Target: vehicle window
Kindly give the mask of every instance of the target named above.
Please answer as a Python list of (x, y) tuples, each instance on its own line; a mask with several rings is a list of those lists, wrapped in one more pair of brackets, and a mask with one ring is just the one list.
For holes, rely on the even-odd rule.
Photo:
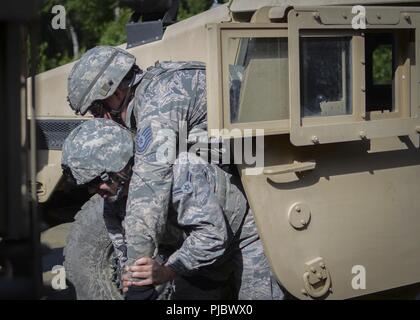
[(230, 59), (228, 68), (229, 76), (229, 89), (230, 119), (232, 123), (263, 121), (289, 119), (288, 54), (287, 38), (229, 38), (229, 44)]
[(352, 90), (351, 51), (351, 37), (301, 37), (300, 40), (300, 85), (301, 113), (303, 117), (344, 115), (352, 113)]
[(366, 66), (366, 111), (387, 111), (391, 112), (395, 110), (393, 94), (393, 87), (395, 68), (393, 52), (394, 54), (394, 36), (390, 33), (366, 33), (366, 40), (365, 48)]

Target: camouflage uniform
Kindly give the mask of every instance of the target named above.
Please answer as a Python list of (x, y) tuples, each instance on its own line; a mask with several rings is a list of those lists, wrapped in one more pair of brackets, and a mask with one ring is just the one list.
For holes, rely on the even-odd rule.
[(105, 200), (104, 203), (104, 210), (103, 214), (105, 225), (107, 229), (110, 239), (113, 245), (115, 254), (121, 271), (121, 273), (126, 263), (127, 258), (127, 254), (125, 238), (125, 233), (123, 228), (122, 223), (125, 217), (125, 213), (126, 199), (122, 199), (112, 203)]
[[(136, 91), (133, 110), (138, 130), (135, 143), (135, 161), (128, 199), (125, 224), (127, 247), (128, 264), (133, 264), (138, 258), (146, 256), (154, 256), (159, 238), (163, 233), (167, 219), (168, 207), (171, 196), (173, 173), (172, 166), (176, 157), (177, 136), (183, 129), (188, 133), (194, 129), (206, 129), (207, 125), (206, 115), (206, 81), (204, 69), (204, 65), (197, 63), (196, 67), (188, 68), (188, 63), (162, 63), (151, 71), (162, 69), (171, 70), (155, 76), (152, 72), (144, 75), (151, 74), (151, 79), (145, 87), (143, 78)], [(164, 146), (173, 157), (164, 162), (157, 158), (158, 149)], [(162, 135), (163, 130), (172, 132), (174, 139), (168, 138), (168, 135)], [(180, 125), (186, 125), (182, 129)]]
[[(97, 120), (86, 121), (71, 132), (63, 144), (62, 155), (62, 164), (64, 171), (68, 171), (67, 176), (71, 176), (77, 185), (82, 185), (88, 183), (99, 176), (103, 176), (111, 173), (115, 173), (123, 170), (132, 157), (134, 148), (132, 134), (127, 130), (113, 121), (105, 119), (95, 119)], [(124, 231), (121, 224), (125, 215), (125, 202), (118, 201), (113, 203), (104, 200), (104, 220), (121, 267), (122, 268), (126, 260), (126, 248)], [(113, 154), (118, 154), (118, 157), (109, 157)]]
[[(283, 293), (273, 276), (263, 251), (263, 247), (258, 235), (252, 212), (249, 208), (238, 178), (224, 171), (216, 165), (210, 164), (193, 154), (182, 153), (175, 162), (173, 169), (173, 178), (172, 205), (176, 212), (169, 211), (168, 220), (187, 232), (187, 236), (178, 250), (170, 256), (166, 264), (174, 269), (180, 277), (175, 282), (175, 288), (174, 299), (221, 299), (234, 297), (240, 299), (283, 299)], [(228, 284), (232, 285), (231, 292), (225, 292)], [(176, 222), (172, 215), (176, 215)]]
[[(177, 155), (177, 142), (182, 141), (178, 135), (185, 130), (188, 136), (194, 131), (207, 130), (205, 65), (197, 62), (163, 62), (144, 73), (134, 83), (139, 83), (134, 97), (129, 106), (128, 118), (124, 122), (129, 127), (133, 122), (138, 130), (135, 141), (135, 161), (127, 205), (127, 215), (124, 221), (124, 227), (127, 245), (127, 262), (130, 266), (138, 258), (146, 256), (154, 257), (157, 253), (158, 244), (163, 238), (167, 225), (169, 203), (173, 186), (173, 163)], [(71, 107), (82, 114), (88, 109), (90, 103), (96, 100), (103, 100), (115, 91), (115, 85), (126, 74), (133, 64), (131, 55), (122, 55), (110, 47), (98, 47), (97, 51), (88, 53), (73, 67), (69, 81), (69, 99)], [(163, 161), (156, 156), (162, 146), (166, 148), (170, 157)], [(98, 65), (100, 60), (104, 66), (91, 73), (91, 60)], [(77, 81), (80, 76), (91, 85), (80, 86)], [(102, 79), (101, 85), (95, 85), (96, 79)], [(112, 65), (109, 73), (107, 66)], [(119, 69), (113, 65), (120, 65)]]
[[(282, 294), (276, 282), (271, 276), (269, 267), (265, 258), (252, 215), (247, 206), (247, 201), (241, 188), (240, 179), (190, 153), (181, 153), (173, 166), (173, 187), (171, 191), (171, 204), (164, 232), (157, 246), (162, 253), (161, 248), (175, 247), (177, 251), (170, 253), (166, 264), (174, 269), (179, 276), (175, 282), (176, 291), (173, 298), (182, 299), (193, 298), (197, 299), (224, 298), (222, 288), (232, 279), (239, 299), (262, 299), (281, 298)], [(115, 172), (106, 167), (108, 162), (113, 165), (114, 170), (125, 167), (121, 159), (127, 159), (131, 145), (126, 140), (131, 137), (128, 131), (109, 120), (98, 119), (86, 122), (74, 130), (64, 144), (63, 153), (63, 165), (69, 168), (79, 185), (88, 182), (103, 172)], [(121, 221), (124, 217), (124, 198), (112, 203), (106, 203), (104, 213), (105, 223), (121, 263), (125, 263), (125, 253), (124, 230), (121, 226)], [(96, 164), (91, 164), (92, 158)]]

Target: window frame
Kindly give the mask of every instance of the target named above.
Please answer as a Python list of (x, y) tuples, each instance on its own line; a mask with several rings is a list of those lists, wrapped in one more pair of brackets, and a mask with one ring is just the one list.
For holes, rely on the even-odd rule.
[[(420, 90), (418, 78), (420, 74), (419, 70), (420, 52), (419, 48), (420, 40), (420, 33), (418, 29), (420, 22), (420, 11), (412, 13), (411, 24), (403, 17), (403, 13), (398, 10), (393, 14), (385, 7), (386, 18), (391, 17), (390, 21), (383, 21), (388, 24), (370, 23), (369, 18), (377, 15), (381, 8), (366, 7), (368, 23), (366, 30), (354, 30), (350, 24), (352, 15), (351, 11), (352, 7), (320, 8), (293, 9), (288, 14), (289, 37), (289, 69), (294, 71), (289, 73), (290, 98), (290, 141), (297, 146), (312, 145), (320, 143), (333, 143), (394, 136), (416, 135), (416, 129), (420, 124), (418, 116), (418, 107), (420, 99), (420, 93), (413, 94), (412, 89)], [(353, 34), (352, 45), (352, 60), (353, 86), (352, 115), (303, 117), (301, 113), (300, 52), (300, 38), (307, 35), (323, 37), (338, 34), (344, 37), (347, 34)], [(382, 32), (396, 32), (395, 29), (414, 29), (415, 35), (415, 58), (416, 64), (414, 68), (410, 67), (410, 63), (396, 73), (395, 86), (395, 104), (394, 111), (383, 113), (376, 111), (366, 112), (366, 84), (365, 33), (378, 30)], [(403, 74), (408, 81), (403, 81), (396, 76)], [(347, 17), (345, 21), (340, 21), (340, 17)]]
[(211, 24), (207, 25), (209, 50), (207, 72), (208, 108), (208, 127), (210, 135), (213, 128), (221, 131), (222, 138), (224, 129), (229, 130), (228, 137), (255, 136), (259, 134), (256, 129), (264, 129), (264, 135), (284, 134), (289, 132), (290, 128), (290, 119), (248, 122), (231, 122), (230, 117), (229, 58), (229, 54), (228, 50), (224, 50), (228, 44), (229, 38), (285, 38), (288, 42), (287, 24), (257, 23), (223, 23), (219, 24)]

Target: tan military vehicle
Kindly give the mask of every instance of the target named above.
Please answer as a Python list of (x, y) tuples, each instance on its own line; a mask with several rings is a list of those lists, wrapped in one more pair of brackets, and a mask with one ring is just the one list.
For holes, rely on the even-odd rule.
[[(420, 282), (420, 160), (419, 143), (420, 121), (420, 1), (368, 0), (364, 1), (328, 0), (233, 0), (227, 5), (220, 6), (168, 27), (160, 40), (148, 41), (127, 50), (136, 56), (140, 67), (145, 68), (160, 60), (198, 60), (207, 62), (209, 136), (216, 134), (211, 129), (220, 129), (220, 135), (228, 139), (259, 139), (264, 138), (264, 164), (258, 175), (244, 171), (255, 166), (238, 164), (249, 201), (253, 210), (265, 251), (276, 277), (293, 296), (300, 299), (342, 299), (366, 295)], [(99, 198), (93, 197), (77, 216), (65, 251), (67, 272), (80, 298), (119, 298), (120, 294), (113, 283), (112, 249), (101, 222)], [(47, 202), (61, 186), (60, 147), (68, 132), (83, 120), (71, 113), (66, 100), (66, 82), (72, 63), (38, 75), (37, 121), (40, 134), (39, 153), (40, 164), (37, 179), (37, 190), (40, 203)]]

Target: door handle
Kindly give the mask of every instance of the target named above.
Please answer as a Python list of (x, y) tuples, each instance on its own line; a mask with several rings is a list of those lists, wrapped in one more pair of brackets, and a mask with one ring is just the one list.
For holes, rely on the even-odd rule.
[(289, 173), (295, 173), (307, 171), (314, 170), (316, 166), (316, 162), (314, 161), (300, 162), (294, 161), (293, 163), (264, 168), (264, 172), (263, 170), (264, 175), (271, 176)]

